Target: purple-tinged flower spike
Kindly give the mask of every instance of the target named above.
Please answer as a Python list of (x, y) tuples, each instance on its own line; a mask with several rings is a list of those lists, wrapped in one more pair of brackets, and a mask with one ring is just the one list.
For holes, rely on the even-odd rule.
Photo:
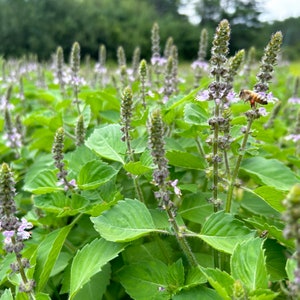
[(270, 41), (265, 49), (264, 54), (261, 60), (260, 68), (259, 72), (256, 77), (257, 77), (258, 82), (255, 84), (254, 89), (255, 92), (263, 92), (267, 93), (269, 88), (269, 82), (271, 81), (274, 68), (274, 67), (277, 63), (277, 57), (280, 50), (280, 48), (282, 41), (282, 33), (279, 31), (272, 35)]
[(59, 46), (57, 49), (56, 54), (56, 66), (55, 79), (58, 81), (62, 95), (65, 95), (65, 87), (64, 68), (64, 57), (63, 48)]
[(178, 93), (179, 92), (178, 85), (179, 80), (178, 77), (178, 49), (176, 45), (173, 45), (171, 51), (171, 55), (173, 58), (172, 75), (172, 81), (174, 93)]
[(7, 164), (3, 163), (0, 170), (0, 230), (5, 238), (4, 239), (4, 250), (9, 253), (14, 253), (16, 257), (16, 262), (12, 263), (11, 266), (12, 272), (20, 273), (22, 280), (21, 284), (19, 285), (19, 289), (27, 293), (31, 294), (35, 285), (35, 282), (26, 276), (25, 269), (31, 268), (28, 259), (22, 258), (21, 252), (25, 245), (23, 241), (29, 238), (31, 233), (26, 230), (33, 228), (31, 223), (30, 223), (24, 218), (20, 219), (15, 216), (16, 212), (16, 206), (14, 200), (16, 194), (15, 183), (12, 172)]
[(248, 85), (249, 83), (251, 72), (255, 64), (255, 59), (256, 51), (255, 47), (251, 47), (248, 52), (247, 55), (244, 67), (243, 72), (244, 83)]
[(74, 185), (70, 183), (67, 179), (68, 172), (65, 169), (65, 164), (63, 161), (64, 155), (63, 151), (64, 147), (64, 130), (61, 126), (56, 132), (52, 149), (52, 151), (55, 167), (60, 171), (56, 174), (59, 184), (65, 184), (64, 189), (73, 191), (74, 189)]
[(163, 93), (164, 94), (163, 103), (166, 103), (171, 95), (174, 93), (174, 89), (173, 76), (172, 72), (173, 70), (173, 61), (174, 61), (172, 56), (169, 56), (166, 67), (165, 74), (164, 84)]
[(234, 78), (238, 72), (244, 60), (245, 51), (243, 50), (239, 50), (235, 55), (235, 56), (229, 59), (229, 68), (227, 82), (232, 85), (234, 80)]
[(292, 188), (287, 196), (283, 202), (283, 204), (286, 208), (286, 210), (283, 214), (282, 218), (285, 223), (285, 227), (283, 231), (283, 236), (287, 239), (295, 239), (296, 252), (293, 257), (296, 261), (296, 267), (294, 271), (295, 279), (289, 283), (289, 293), (292, 299), (298, 299), (300, 292), (300, 238), (299, 234), (300, 230), (300, 226), (299, 222), (300, 218), (300, 184), (295, 184)]
[(130, 134), (132, 117), (133, 105), (133, 98), (132, 91), (130, 87), (126, 87), (123, 92), (122, 98), (121, 109), (121, 126), (122, 124), (121, 130), (123, 134), (122, 139), (122, 141), (126, 142), (127, 146), (127, 152), (131, 160), (133, 160), (133, 154), (132, 152), (130, 140), (131, 140)]
[(166, 62), (166, 59), (160, 55), (160, 44), (159, 27), (157, 23), (154, 23), (152, 28), (151, 35), (151, 40), (152, 44), (151, 51), (152, 49), (151, 64), (153, 66), (153, 70), (156, 76), (155, 81), (156, 86), (159, 87), (160, 79), (159, 81), (159, 76), (162, 72), (162, 69)]
[(200, 36), (199, 46), (197, 60), (193, 62), (191, 66), (194, 71), (194, 75), (195, 79), (194, 88), (196, 88), (199, 86), (199, 82), (204, 73), (208, 71), (209, 67), (209, 65), (205, 60), (207, 54), (208, 38), (208, 34), (206, 29), (202, 29)]
[(118, 65), (119, 69), (120, 78), (122, 86), (122, 90), (123, 89), (127, 86), (128, 82), (128, 75), (126, 63), (126, 58), (124, 48), (121, 46), (119, 46), (117, 50)]
[(80, 115), (77, 121), (75, 130), (76, 138), (76, 146), (80, 146), (84, 144), (85, 136), (84, 120), (83, 115)]
[(119, 46), (117, 50), (117, 53), (118, 65), (121, 70), (122, 66), (126, 66), (126, 58), (124, 48), (121, 46)]
[(98, 61), (95, 65), (94, 71), (95, 75), (95, 84), (96, 86), (99, 81), (100, 87), (104, 87), (108, 80), (108, 79), (106, 76), (107, 72), (106, 63), (106, 49), (105, 45), (101, 45), (99, 46), (98, 57)]
[(132, 79), (135, 80), (138, 78), (139, 72), (140, 57), (141, 53), (140, 47), (136, 47), (134, 50), (133, 56), (132, 59)]
[(81, 113), (79, 105), (78, 92), (79, 94), (79, 86), (83, 84), (83, 79), (79, 76), (80, 66), (80, 46), (78, 42), (75, 42), (72, 47), (71, 54), (71, 72), (72, 70), (71, 79), (71, 85), (73, 86), (74, 94), (74, 98), (75, 98), (73, 102), (76, 104), (79, 115)]
[(5, 130), (4, 139), (6, 140), (6, 144), (8, 147), (13, 149), (17, 151), (16, 157), (17, 156), (18, 157), (19, 156), (18, 152), (20, 147), (22, 147), (22, 137), (18, 130), (14, 125), (11, 119), (11, 115), (9, 110), (5, 108), (4, 112)]
[(146, 107), (146, 82), (148, 73), (148, 69), (146, 60), (143, 59), (140, 63), (139, 68), (140, 87), (140, 91), (142, 100), (142, 104), (145, 109)]
[(154, 195), (158, 202), (158, 205), (167, 212), (169, 222), (172, 227), (173, 231), (180, 246), (187, 258), (191, 266), (197, 266), (198, 264), (197, 260), (192, 252), (190, 247), (184, 235), (184, 228), (178, 225), (176, 218), (176, 209), (175, 204), (170, 200), (171, 189), (173, 188), (177, 196), (182, 195), (177, 185), (177, 180), (172, 182), (169, 180), (168, 161), (165, 156), (165, 143), (164, 138), (165, 132), (163, 122), (161, 118), (160, 111), (156, 110), (151, 115), (149, 123), (149, 147), (151, 151), (151, 155), (156, 168), (153, 172), (153, 184), (158, 187), (158, 191), (155, 192)]
[[(165, 156), (166, 152), (165, 151), (165, 143), (164, 138), (165, 132), (164, 127), (159, 110), (157, 110), (152, 113), (151, 118), (149, 124), (149, 146), (151, 150), (151, 154), (153, 161), (157, 168), (153, 173), (153, 178), (154, 184), (160, 187), (165, 187), (165, 185), (169, 176), (168, 165), (168, 161)], [(160, 204), (163, 204), (166, 194), (162, 197), (156, 197), (160, 200)]]
[(166, 42), (166, 44), (164, 50), (164, 58), (167, 59), (172, 55), (172, 49), (174, 42), (173, 43), (173, 38), (171, 37), (169, 37)]

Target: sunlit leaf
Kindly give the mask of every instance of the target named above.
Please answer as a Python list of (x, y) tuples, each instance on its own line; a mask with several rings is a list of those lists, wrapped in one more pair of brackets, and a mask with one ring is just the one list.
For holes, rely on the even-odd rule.
[(94, 241), (86, 245), (82, 250), (78, 251), (73, 260), (71, 269), (70, 286), (70, 299), (73, 299), (76, 294), (96, 273), (100, 272), (104, 265), (114, 258), (124, 249), (124, 245), (110, 242), (103, 239), (95, 239)]
[(267, 159), (259, 156), (247, 159), (242, 162), (241, 169), (245, 172), (258, 183), (262, 185), (265, 185), (276, 188), (276, 189), (285, 191), (289, 190), (295, 183), (299, 182), (299, 178), (285, 165), (281, 162), (277, 160), (273, 159)]
[(115, 124), (111, 124), (101, 128), (96, 129), (90, 136), (85, 143), (87, 147), (88, 147), (94, 151), (100, 156), (110, 160), (121, 162), (123, 164), (125, 163), (124, 160), (126, 149), (125, 143), (121, 141), (121, 129), (120, 125)]
[(144, 204), (137, 200), (126, 199), (118, 202), (114, 207), (109, 210), (104, 212), (101, 216), (97, 217), (91, 219), (94, 224), (95, 228), (106, 240), (118, 242), (125, 242), (133, 240), (148, 234), (152, 232), (159, 231), (155, 227), (150, 213)]
[(237, 245), (232, 255), (231, 260), (231, 271), (233, 278), (239, 280), (246, 286), (248, 290), (253, 291), (257, 289), (266, 289), (268, 286), (268, 277), (264, 252), (263, 245), (263, 239), (259, 238), (251, 239), (242, 242)]
[(211, 215), (204, 224), (201, 231), (197, 236), (203, 240), (214, 248), (220, 251), (228, 253), (233, 253), (234, 249), (237, 244), (254, 236), (254, 232), (247, 228), (241, 221), (236, 219), (230, 214), (225, 213), (222, 211)]

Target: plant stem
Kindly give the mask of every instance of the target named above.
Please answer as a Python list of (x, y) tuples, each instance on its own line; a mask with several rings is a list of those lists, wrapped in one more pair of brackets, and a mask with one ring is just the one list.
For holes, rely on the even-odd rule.
[[(214, 125), (213, 147), (213, 181), (212, 192), (213, 190), (212, 200), (214, 207), (214, 212), (218, 212), (218, 186), (219, 168), (218, 170), (219, 164), (218, 148), (219, 130), (219, 125), (217, 121)], [(215, 107), (214, 117), (218, 120), (220, 107), (216, 102)]]
[(248, 119), (247, 127), (245, 132), (240, 151), (241, 152), (238, 157), (235, 167), (233, 171), (229, 187), (227, 195), (226, 206), (225, 211), (229, 213), (231, 209), (231, 205), (232, 201), (233, 193), (234, 188), (236, 179), (237, 178), (240, 167), (241, 162), (244, 156), (244, 153), (249, 135), (250, 131), (253, 121), (253, 119)]
[(178, 243), (183, 251), (183, 252), (188, 260), (189, 264), (193, 267), (195, 267), (199, 266), (199, 264), (191, 249), (189, 244), (184, 235), (184, 233), (182, 233), (180, 227), (177, 222), (175, 218), (174, 219), (174, 214), (170, 209), (166, 209), (169, 219), (169, 221), (173, 229)]

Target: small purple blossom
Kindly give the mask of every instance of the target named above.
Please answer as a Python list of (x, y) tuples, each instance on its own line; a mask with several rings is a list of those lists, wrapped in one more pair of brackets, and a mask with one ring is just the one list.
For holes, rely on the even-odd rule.
[(293, 104), (300, 104), (300, 98), (298, 97), (292, 97), (288, 99), (288, 103)]
[(209, 100), (210, 94), (209, 96), (209, 91), (207, 90), (204, 90), (200, 91), (197, 95), (195, 99), (198, 101), (202, 102), (208, 100)]
[(178, 182), (178, 179), (174, 179), (176, 180), (170, 182), (170, 184), (174, 189), (174, 193), (180, 198), (182, 195), (180, 188), (177, 186)]
[(202, 69), (204, 71), (208, 71), (209, 67), (209, 64), (208, 63), (204, 61), (197, 60), (195, 61), (191, 64), (191, 68), (194, 70), (198, 69)]
[(259, 115), (262, 116), (267, 116), (269, 114), (264, 107), (259, 107), (258, 110)]
[(296, 143), (297, 142), (300, 140), (300, 134), (291, 134), (287, 136), (286, 135), (285, 140), (289, 141), (287, 140), (291, 140)]
[(153, 56), (151, 59), (151, 64), (154, 65), (160, 66), (164, 66), (167, 61), (166, 58), (158, 56)]

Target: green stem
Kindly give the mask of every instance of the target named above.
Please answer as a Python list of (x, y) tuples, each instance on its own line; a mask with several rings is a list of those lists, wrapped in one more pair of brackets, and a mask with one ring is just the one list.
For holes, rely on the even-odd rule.
[(168, 215), (169, 221), (174, 231), (177, 241), (186, 257), (187, 257), (189, 263), (192, 267), (196, 267), (200, 265), (199, 264), (191, 249), (189, 244), (185, 236), (184, 237), (184, 233), (181, 232), (180, 227), (177, 222), (171, 210), (167, 208), (166, 209)]
[(231, 208), (232, 199), (233, 195), (233, 192), (236, 180), (240, 167), (241, 162), (244, 156), (244, 153), (252, 124), (253, 123), (253, 119), (249, 119), (248, 122), (245, 134), (243, 139), (242, 144), (240, 151), (241, 152), (238, 157), (235, 167), (233, 171), (229, 187), (227, 195), (226, 206), (225, 210), (228, 214), (230, 212)]
[(218, 212), (218, 183), (219, 171), (218, 166), (219, 168), (218, 149), (219, 129), (218, 119), (219, 117), (219, 104), (215, 103), (215, 111), (214, 115), (217, 120), (217, 121), (214, 125), (213, 147), (213, 182), (212, 191), (213, 189), (212, 201), (214, 205), (214, 212)]

